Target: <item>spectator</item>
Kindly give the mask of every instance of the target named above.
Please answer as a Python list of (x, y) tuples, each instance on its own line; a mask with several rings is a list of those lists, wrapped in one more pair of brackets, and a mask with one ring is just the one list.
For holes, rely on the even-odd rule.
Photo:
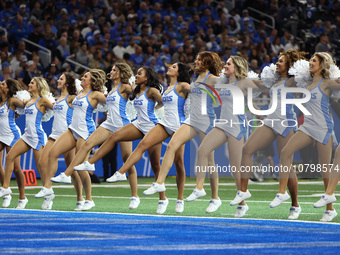
[(144, 63), (144, 58), (142, 52), (142, 48), (140, 46), (136, 46), (136, 49), (135, 54), (131, 54), (130, 59), (131, 63), (136, 66), (139, 67), (143, 65)]
[(332, 48), (332, 47), (329, 43), (329, 39), (327, 35), (325, 34), (321, 34), (320, 38), (320, 42), (316, 45), (315, 50), (315, 52), (330, 52)]
[(117, 40), (117, 45), (113, 48), (113, 52), (118, 59), (119, 59), (123, 58), (123, 54), (127, 51), (126, 50), (123, 46), (124, 42), (122, 38), (120, 37), (118, 37)]
[[(83, 43), (80, 48), (76, 54), (76, 62), (77, 62), (83, 65), (87, 66), (90, 60), (89, 53), (86, 42), (83, 42)], [(76, 70), (77, 72), (77, 69)]]
[(65, 60), (65, 59), (71, 56), (70, 50), (70, 46), (67, 43), (67, 39), (65, 37), (61, 37), (59, 40), (59, 44), (57, 48), (59, 55), (58, 53), (58, 57), (63, 63)]
[(315, 36), (317, 37), (322, 35), (320, 34), (324, 34), (325, 32), (324, 28), (322, 26), (322, 22), (320, 19), (315, 21), (315, 25), (311, 28), (310, 32)]
[[(42, 32), (41, 34), (43, 27), (42, 29), (42, 25), (38, 20), (34, 26), (34, 30), (28, 36), (28, 40), (32, 41), (34, 43), (38, 44), (39, 42), (43, 37)], [(36, 46), (29, 44), (28, 46), (28, 50), (33, 51), (38, 51), (38, 48)]]
[(18, 77), (18, 80), (23, 88), (27, 90), (28, 88), (28, 84), (30, 83), (31, 79), (35, 77), (36, 75), (37, 67), (36, 69), (36, 64), (31, 60), (29, 61), (28, 61), (26, 65), (24, 70), (21, 71)]
[(289, 49), (299, 50), (300, 48), (298, 44), (297, 44), (295, 39), (293, 35), (290, 38), (290, 40), (286, 45), (284, 48), (285, 52), (286, 51)]
[(1, 75), (0, 76), (0, 82), (1, 82), (7, 79), (12, 78), (13, 78), (13, 74), (10, 64), (8, 62), (4, 62), (1, 67), (2, 67)]
[(81, 32), (81, 36), (82, 34), (83, 38), (86, 38), (87, 35), (90, 31), (91, 33), (94, 26), (94, 21), (93, 19), (89, 19), (87, 22), (87, 27), (84, 27)]

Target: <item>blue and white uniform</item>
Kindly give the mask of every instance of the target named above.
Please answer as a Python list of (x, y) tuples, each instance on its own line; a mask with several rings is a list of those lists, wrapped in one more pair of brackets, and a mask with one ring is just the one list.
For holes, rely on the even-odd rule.
[(55, 140), (64, 132), (67, 130), (72, 121), (73, 109), (67, 102), (67, 98), (70, 96), (68, 94), (64, 99), (58, 102), (56, 102), (53, 108), (54, 118), (51, 135), (49, 137)]
[(45, 146), (47, 139), (46, 133), (44, 131), (42, 127), (42, 118), (44, 114), (38, 109), (36, 105), (40, 98), (40, 96), (36, 101), (35, 103), (25, 107), (25, 113), (26, 119), (25, 132), (21, 138), (21, 139), (31, 147), (36, 150), (40, 150), (41, 146)]
[(100, 126), (108, 130), (113, 133), (123, 126), (129, 123), (130, 123), (130, 121), (127, 115), (126, 110), (127, 99), (126, 99), (119, 93), (119, 89), (122, 83), (120, 83), (117, 89), (111, 93), (109, 93), (106, 100), (106, 104), (108, 109), (107, 113), (107, 117), (106, 121), (101, 124)]
[(169, 135), (173, 134), (182, 124), (185, 120), (184, 108), (185, 100), (185, 99), (176, 92), (176, 87), (178, 83), (177, 81), (173, 89), (167, 93), (164, 93), (162, 97), (162, 101), (164, 106), (164, 115), (163, 119), (160, 120), (159, 124), (161, 124)]
[[(230, 134), (239, 140), (243, 137), (247, 138), (247, 126), (245, 114), (234, 115), (232, 111), (233, 107), (233, 96), (231, 91), (227, 88), (222, 88), (218, 93), (221, 99), (222, 104), (221, 111), (220, 119), (224, 121), (219, 122), (215, 121), (215, 127), (222, 129), (225, 133), (228, 138)], [(236, 86), (237, 81), (231, 85)]]
[(8, 146), (12, 147), (16, 141), (20, 139), (21, 134), (20, 130), (16, 124), (15, 121), (15, 112), (11, 109), (8, 106), (7, 102), (5, 102), (0, 108), (0, 141)]
[(91, 90), (87, 95), (81, 98), (76, 97), (72, 102), (72, 106), (74, 110), (72, 120), (72, 122), (69, 128), (72, 132), (76, 140), (81, 137), (85, 140), (87, 140), (91, 134), (95, 131), (95, 125), (94, 121), (92, 117), (94, 109), (92, 105), (90, 103), (88, 99), (89, 94), (93, 91)]
[[(270, 95), (272, 98), (273, 92), (273, 90), (277, 90), (278, 99), (277, 100), (277, 108), (272, 114), (268, 115), (266, 119), (264, 119), (264, 124), (269, 127), (273, 130), (275, 134), (278, 134), (284, 137), (286, 137), (291, 130), (292, 130), (296, 131), (296, 127), (297, 123), (296, 119), (296, 115), (293, 109), (293, 105), (291, 104), (287, 104), (286, 107), (286, 116), (282, 115), (281, 114), (281, 90), (282, 88), (286, 88), (286, 83), (289, 78), (288, 77), (285, 81), (275, 86), (273, 86), (270, 90)], [(293, 99), (295, 96), (291, 93), (287, 93), (286, 96), (287, 99)], [(282, 125), (282, 121), (284, 121), (284, 126)]]
[(329, 97), (321, 90), (320, 85), (323, 80), (322, 78), (317, 86), (310, 90), (311, 94), (311, 100), (305, 104), (304, 103), (305, 108), (312, 114), (310, 115), (304, 115), (304, 123), (298, 129), (311, 137), (320, 143), (327, 144), (332, 134), (334, 127), (333, 119), (329, 111)]
[(150, 130), (158, 123), (158, 119), (155, 114), (154, 110), (155, 104), (155, 102), (149, 99), (146, 95), (147, 89), (148, 91), (149, 87), (147, 87), (143, 94), (142, 94), (138, 97), (135, 98), (133, 102), (135, 108), (137, 112), (137, 119), (131, 123), (137, 128), (137, 129), (141, 131), (144, 135)]
[[(204, 85), (199, 83), (194, 82), (190, 84), (191, 88), (190, 103), (190, 116), (183, 123), (191, 126), (196, 129), (197, 132), (201, 131), (206, 134), (210, 132), (213, 127), (213, 123), (215, 118), (215, 115), (213, 107), (213, 100), (209, 94), (203, 90), (207, 90), (211, 93), (210, 89)], [(202, 109), (204, 105), (206, 107), (207, 115), (202, 115)], [(205, 83), (208, 76), (209, 76), (210, 72), (209, 72), (204, 79), (203, 83)]]

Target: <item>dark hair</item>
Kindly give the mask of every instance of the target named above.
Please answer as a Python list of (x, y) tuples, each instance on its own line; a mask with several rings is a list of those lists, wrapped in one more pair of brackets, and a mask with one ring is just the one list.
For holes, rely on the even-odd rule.
[[(141, 69), (144, 69), (146, 73), (147, 79), (147, 84), (145, 84), (149, 87), (153, 87), (159, 90), (161, 94), (162, 90), (161, 84), (157, 73), (154, 69), (146, 66), (142, 66)], [(134, 90), (133, 92), (133, 96), (130, 96), (130, 100), (133, 100), (135, 97), (140, 91), (140, 85), (137, 85)]]
[(8, 88), (7, 98), (9, 98), (13, 97), (14, 93), (15, 95), (17, 91), (23, 90), (22, 86), (21, 85), (17, 80), (11, 79), (7, 79), (5, 80)]
[(180, 82), (185, 82), (190, 83), (191, 72), (191, 68), (188, 65), (181, 62), (177, 62), (178, 68), (178, 76), (177, 81)]
[(67, 87), (67, 90), (70, 95), (76, 95), (76, 88), (75, 79), (76, 79), (75, 75), (69, 72), (64, 72), (63, 74), (65, 75)]

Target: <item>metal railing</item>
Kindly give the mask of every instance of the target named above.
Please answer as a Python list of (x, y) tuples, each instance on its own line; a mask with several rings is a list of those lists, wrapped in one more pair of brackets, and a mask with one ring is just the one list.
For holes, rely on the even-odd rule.
[[(271, 16), (265, 13), (251, 7), (247, 7), (247, 9), (253, 12), (260, 14), (262, 16), (266, 17), (271, 20), (272, 24), (273, 25), (266, 24), (266, 26), (272, 29), (276, 28), (275, 27), (275, 19)], [(261, 21), (257, 19), (252, 16), (251, 17), (252, 19), (257, 22), (260, 23)]]

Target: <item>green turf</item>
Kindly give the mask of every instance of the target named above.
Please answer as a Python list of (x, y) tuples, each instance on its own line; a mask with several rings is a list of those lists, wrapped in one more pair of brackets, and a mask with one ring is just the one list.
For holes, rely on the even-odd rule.
[[(92, 196), (96, 206), (90, 210), (94, 212), (134, 213), (139, 214), (156, 214), (156, 210), (158, 201), (158, 195), (144, 196), (142, 192), (150, 186), (154, 180), (153, 178), (138, 178), (139, 188), (138, 193), (141, 199), (141, 203), (137, 210), (129, 210), (128, 207), (130, 200), (131, 193), (127, 182), (123, 182), (110, 184), (104, 182), (93, 185), (92, 192)], [(250, 208), (244, 218), (277, 219), (287, 219), (290, 207), (290, 202), (286, 202), (275, 208), (269, 208), (269, 204), (276, 195), (278, 188), (278, 182), (272, 181), (250, 184), (249, 186), (252, 196), (247, 202)], [(209, 203), (209, 199), (211, 191), (207, 180), (204, 188), (208, 194), (204, 198), (191, 202), (186, 202), (184, 212), (180, 215), (187, 216), (200, 216), (223, 217), (229, 218), (233, 216), (236, 210), (236, 206), (230, 207), (229, 202), (235, 197), (236, 189), (232, 180), (228, 178), (220, 178), (219, 195), (222, 201), (222, 206), (214, 213), (206, 215), (205, 210)], [(313, 205), (321, 196), (310, 196), (323, 193), (323, 184), (311, 184), (311, 182), (322, 180), (301, 180), (299, 183), (299, 199), (302, 209), (302, 213), (299, 218), (300, 220), (319, 221), (325, 209), (325, 208), (314, 209)], [(60, 184), (53, 184), (54, 191), (56, 196), (53, 206), (53, 210), (73, 211), (76, 203), (76, 194), (72, 185)], [(176, 215), (174, 210), (177, 197), (177, 190), (175, 185), (168, 184), (175, 184), (175, 178), (169, 177), (166, 181), (166, 185), (167, 189), (166, 194), (170, 202), (165, 215)], [(34, 195), (41, 189), (41, 181), (38, 179), (38, 186), (28, 186), (26, 189), (26, 195), (29, 200), (26, 209), (40, 209), (44, 198), (35, 199)], [(195, 182), (195, 178), (187, 178), (185, 187), (184, 198), (188, 196), (193, 190)], [(11, 180), (11, 186), (13, 193), (13, 198), (9, 208), (13, 208), (17, 205), (18, 191), (15, 181)], [(340, 203), (334, 203), (335, 208), (340, 212)], [(340, 214), (334, 220), (334, 222), (340, 223)], [(117, 187), (123, 185), (125, 187)]]

